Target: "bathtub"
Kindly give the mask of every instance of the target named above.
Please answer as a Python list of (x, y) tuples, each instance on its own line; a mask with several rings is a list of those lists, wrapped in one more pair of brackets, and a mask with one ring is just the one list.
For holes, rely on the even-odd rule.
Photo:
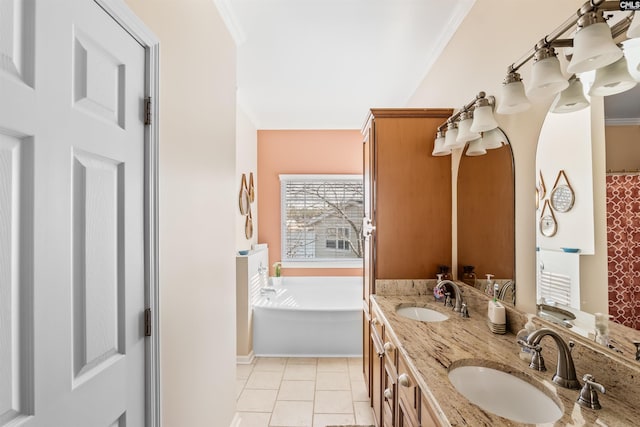
[(253, 349), (256, 356), (340, 357), (362, 356), (362, 277), (283, 277), (283, 285), (275, 287), (276, 294), (256, 295), (253, 305)]

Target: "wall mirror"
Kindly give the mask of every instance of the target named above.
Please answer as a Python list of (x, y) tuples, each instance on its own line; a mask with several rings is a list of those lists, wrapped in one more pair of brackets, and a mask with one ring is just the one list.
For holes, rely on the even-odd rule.
[[(515, 301), (515, 286), (507, 286), (512, 283), (515, 276), (515, 215), (514, 162), (510, 143), (505, 135), (505, 145), (496, 149), (487, 150), (486, 154), (479, 156), (467, 156), (465, 151), (460, 158), (457, 177), (457, 253), (458, 279), (470, 284), (474, 283), (480, 290), (485, 290), (487, 274), (491, 274), (500, 287), (503, 301), (511, 303)], [(476, 280), (468, 280), (468, 271), (472, 265)]]
[[(609, 313), (612, 321), (620, 324), (624, 339), (614, 345), (623, 350), (622, 357), (633, 360), (635, 355), (631, 341), (640, 339), (640, 299), (634, 291), (640, 284), (640, 277), (635, 277), (640, 269), (640, 144), (640, 85), (633, 90), (604, 98), (604, 117), (587, 109), (567, 114), (548, 114), (541, 132), (536, 157), (536, 174), (541, 174), (547, 183), (561, 167), (565, 170), (575, 191), (575, 204), (569, 212), (557, 213), (558, 229), (556, 236), (546, 237), (537, 232), (537, 286), (538, 310), (546, 301), (584, 323), (568, 330), (587, 337), (593, 330), (595, 312)], [(591, 146), (592, 120), (605, 121), (605, 147)], [(569, 276), (569, 291), (551, 293), (562, 281), (566, 281)], [(606, 243), (598, 243), (593, 237), (599, 233), (605, 236)], [(566, 149), (571, 150), (571, 157), (561, 151)], [(566, 132), (571, 132), (571, 137), (567, 138)], [(543, 307), (542, 317), (547, 317)], [(608, 299), (597, 296), (607, 295)]]

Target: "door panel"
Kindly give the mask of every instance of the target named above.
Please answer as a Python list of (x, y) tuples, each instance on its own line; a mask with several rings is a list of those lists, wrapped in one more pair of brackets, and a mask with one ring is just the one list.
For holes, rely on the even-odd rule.
[(10, 0), (1, 0), (0, 5), (0, 70), (8, 77), (14, 78), (30, 87), (34, 87), (34, 66), (35, 52), (34, 48), (35, 20), (34, 1)]
[(143, 317), (145, 305), (144, 234), (144, 126), (142, 116), (145, 82), (145, 50), (99, 6), (91, 0), (0, 0), (0, 189), (0, 426), (13, 425), (21, 417), (21, 427), (145, 426), (145, 349)]
[(73, 182), (74, 188), (73, 205), (74, 287), (73, 291), (74, 309), (73, 321), (74, 325), (74, 379), (79, 380), (81, 376), (106, 366), (115, 358), (124, 354), (124, 304), (125, 300), (124, 277), (124, 248), (123, 243), (124, 223), (124, 163), (81, 152), (74, 151)]
[(0, 426), (31, 414), (33, 403), (33, 384), (30, 380), (32, 375), (34, 354), (32, 345), (33, 327), (32, 323), (33, 309), (31, 295), (33, 283), (31, 273), (33, 248), (29, 243), (32, 238), (32, 180), (33, 152), (31, 139), (0, 133)]

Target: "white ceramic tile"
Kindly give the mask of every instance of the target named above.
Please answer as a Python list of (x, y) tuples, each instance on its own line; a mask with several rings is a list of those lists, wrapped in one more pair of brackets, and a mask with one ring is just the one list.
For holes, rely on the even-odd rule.
[(262, 358), (256, 358), (254, 366), (254, 371), (271, 371), (282, 372), (287, 362), (287, 358)]
[(237, 402), (236, 410), (240, 412), (270, 412), (273, 410), (277, 394), (277, 390), (262, 390), (244, 389)]
[(368, 402), (369, 400), (368, 391), (365, 384), (364, 380), (351, 380), (352, 398), (354, 402), (360, 401), (364, 401)]
[(247, 379), (251, 373), (252, 371), (254, 366), (251, 364), (239, 364), (237, 365), (236, 366), (236, 378), (239, 379)]
[(314, 413), (353, 413), (353, 404), (351, 398), (351, 391), (336, 391), (316, 390)]
[(349, 377), (346, 372), (318, 372), (316, 378), (316, 390), (350, 390), (350, 381)]
[(240, 420), (240, 426), (245, 427), (269, 427), (269, 423), (271, 416), (270, 412), (263, 413), (259, 412), (239, 412)]
[(289, 365), (317, 365), (317, 358), (294, 357), (289, 357), (287, 361), (288, 366)]
[(245, 384), (245, 388), (250, 389), (271, 389), (276, 390), (279, 388), (283, 373), (280, 371), (254, 371), (250, 376)]
[(315, 381), (299, 380), (284, 380), (281, 384), (278, 395), (277, 400), (304, 401), (313, 401), (315, 392)]
[(350, 358), (348, 364), (349, 362), (349, 375), (352, 380), (357, 379), (363, 379), (364, 377), (362, 358)]
[(351, 369), (357, 369), (361, 371), (363, 366), (363, 359), (360, 357), (350, 357), (352, 358), (348, 358), (348, 362), (350, 370)]
[(237, 379), (236, 382), (236, 400), (238, 399), (240, 395), (244, 388), (245, 382), (246, 384), (246, 379)]
[(315, 380), (316, 374), (316, 365), (287, 365), (284, 371), (284, 375), (283, 379), (290, 380)]
[(348, 372), (348, 364), (346, 358), (319, 358), (318, 361), (318, 372)]
[(271, 417), (270, 426), (303, 427), (308, 427), (312, 425), (313, 411), (313, 402), (277, 401)]
[(353, 424), (355, 423), (355, 419), (353, 414), (314, 414), (313, 421), (313, 427), (325, 427), (329, 425), (342, 425)]
[(354, 411), (356, 420), (356, 424), (371, 425), (375, 425), (373, 411), (371, 407), (369, 402), (354, 402)]

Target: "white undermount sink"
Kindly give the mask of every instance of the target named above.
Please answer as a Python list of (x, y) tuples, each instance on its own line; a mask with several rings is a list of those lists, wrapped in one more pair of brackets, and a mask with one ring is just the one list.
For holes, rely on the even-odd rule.
[(523, 379), (501, 370), (482, 366), (469, 365), (450, 368), (449, 380), (460, 393), (470, 401), (485, 410), (494, 414), (517, 422), (531, 424), (552, 423), (561, 418), (563, 411), (560, 405), (542, 390)]
[(409, 306), (401, 306), (396, 309), (396, 313), (404, 317), (415, 320), (426, 322), (438, 322), (443, 321), (448, 319), (448, 316), (437, 311), (423, 307)]

